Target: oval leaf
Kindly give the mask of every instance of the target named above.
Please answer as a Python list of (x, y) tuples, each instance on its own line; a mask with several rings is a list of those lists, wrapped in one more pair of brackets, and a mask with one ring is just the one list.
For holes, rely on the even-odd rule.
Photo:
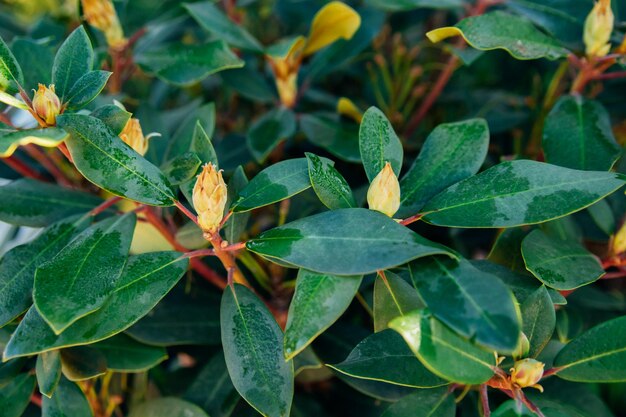
[(417, 309), (426, 308), (419, 295), (411, 285), (399, 276), (389, 271), (384, 271), (384, 277), (379, 275), (376, 280), (374, 285), (373, 304), (374, 327), (375, 333), (388, 328), (388, 324), (392, 319), (407, 314), (411, 311)]
[(435, 389), (420, 390), (401, 399), (385, 410), (381, 417), (413, 417), (417, 416), (438, 417), (454, 417), (456, 413), (456, 405), (453, 396), (447, 387)]
[(58, 350), (52, 350), (54, 351), (44, 352), (38, 355), (36, 365), (36, 373), (37, 381), (41, 394), (49, 398), (51, 398), (60, 380), (62, 374), (61, 357)]
[(12, 379), (6, 384), (0, 386), (0, 407), (3, 417), (20, 417), (28, 405), (35, 386), (35, 376), (23, 373)]
[(308, 170), (311, 183), (314, 190), (321, 202), (330, 209), (347, 208), (356, 207), (356, 203), (352, 191), (350, 187), (344, 178), (332, 165), (328, 160), (323, 159), (312, 153), (306, 153), (306, 157), (308, 162)]
[(56, 93), (59, 97), (62, 103), (66, 103), (70, 91), (82, 76), (91, 71), (93, 64), (94, 54), (90, 40), (83, 26), (78, 26), (63, 43), (55, 55), (52, 71), (52, 82), (55, 86)]
[(0, 36), (0, 90), (4, 91), (10, 87), (16, 88), (18, 84), (23, 84), (24, 80), (22, 71), (15, 57), (4, 40)]
[(128, 417), (209, 417), (204, 411), (197, 406), (189, 402), (173, 397), (167, 397), (163, 398), (159, 398), (147, 401), (133, 408)]
[(64, 377), (62, 377), (52, 398), (42, 397), (42, 415), (48, 417), (93, 417), (93, 412), (85, 395), (77, 384), (68, 380)]
[(556, 323), (556, 318), (554, 306), (546, 287), (542, 285), (530, 295), (520, 306), (523, 323), (523, 332), (527, 337), (530, 345), (528, 357), (536, 357), (543, 349), (550, 340), (554, 332)]
[(147, 345), (139, 342), (124, 334), (119, 334), (90, 346), (98, 350), (106, 358), (106, 369), (117, 372), (145, 372), (160, 363), (167, 358), (166, 350), (162, 347)]
[(383, 112), (375, 107), (370, 107), (365, 113), (361, 122), (359, 133), (359, 145), (361, 157), (365, 171), (370, 182), (374, 179), (383, 168), (386, 162), (390, 163), (397, 177), (400, 173), (403, 157), (403, 147), (391, 124)]
[(105, 86), (112, 73), (108, 71), (97, 70), (88, 72), (78, 79), (67, 95), (66, 103), (69, 110), (77, 110), (86, 106), (98, 96)]

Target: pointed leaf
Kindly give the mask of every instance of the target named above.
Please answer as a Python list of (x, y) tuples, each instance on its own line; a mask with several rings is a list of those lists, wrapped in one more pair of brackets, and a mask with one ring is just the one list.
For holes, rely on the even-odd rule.
[[(243, 213), (233, 213), (224, 225), (224, 231), (225, 239), (229, 242), (237, 242), (246, 230), (247, 224), (251, 213)], [(239, 194), (241, 190), (245, 188), (249, 181), (246, 176), (244, 169), (239, 165), (231, 177), (227, 185), (228, 199), (226, 207), (229, 207)]]
[(402, 145), (391, 124), (383, 112), (375, 107), (370, 107), (363, 116), (359, 132), (359, 146), (364, 168), (370, 183), (383, 168), (386, 162), (390, 163), (396, 176), (398, 176), (402, 167), (403, 153)]
[(325, 159), (323, 159), (312, 153), (306, 153), (306, 157), (308, 162), (308, 170), (311, 183), (314, 190), (321, 202), (330, 209), (347, 208), (356, 207), (356, 203), (352, 191), (350, 187), (342, 175)]
[(23, 373), (12, 379), (8, 384), (0, 386), (0, 409), (3, 417), (20, 417), (28, 405), (35, 386), (35, 377), (26, 373)]
[(48, 352), (44, 352), (38, 355), (36, 365), (36, 375), (40, 393), (46, 397), (51, 398), (60, 380), (62, 373), (61, 356), (58, 350), (53, 350)]
[(107, 365), (105, 356), (92, 346), (76, 346), (60, 350), (63, 375), (71, 381), (81, 381), (95, 378), (99, 376), (104, 375), (107, 371)]
[(425, 306), (419, 295), (411, 285), (397, 275), (389, 271), (384, 271), (385, 279), (380, 276), (377, 277), (374, 286), (373, 304), (374, 326), (375, 333), (388, 328), (388, 324), (392, 319), (407, 314), (411, 311), (417, 309), (424, 308)]
[(90, 39), (83, 26), (80, 26), (73, 31), (60, 47), (55, 56), (52, 71), (52, 82), (55, 86), (56, 93), (59, 97), (62, 103), (66, 103), (68, 97), (71, 89), (77, 83), (79, 79), (92, 70), (94, 55)]
[(68, 110), (77, 110), (86, 106), (98, 96), (105, 86), (112, 73), (108, 71), (97, 70), (86, 73), (80, 78), (76, 82), (67, 94), (66, 102)]
[(0, 134), (0, 157), (3, 158), (11, 156), (19, 146), (34, 144), (45, 147), (57, 147), (70, 135), (62, 129), (54, 127), (49, 128), (39, 129), (29, 129), (9, 132), (9, 133)]
[(401, 399), (385, 410), (381, 417), (413, 417), (417, 416), (438, 417), (454, 417), (456, 413), (456, 406), (453, 394), (445, 387), (436, 389), (420, 390)]
[(543, 349), (550, 340), (555, 330), (556, 320), (554, 306), (546, 287), (542, 285), (528, 297), (520, 306), (523, 323), (523, 331), (528, 339), (530, 346), (528, 357), (536, 357)]
[(16, 83), (23, 84), (24, 80), (22, 71), (15, 57), (9, 48), (2, 38), (0, 38), (0, 90), (4, 91), (10, 88), (17, 88)]
[(162, 170), (172, 185), (177, 185), (193, 179), (195, 185), (195, 176), (202, 164), (202, 162), (196, 153), (191, 152), (187, 152), (172, 159), (162, 167)]
[(106, 360), (106, 368), (111, 371), (118, 372), (144, 372), (159, 364), (167, 358), (167, 351), (162, 347), (152, 346), (141, 343), (124, 334), (119, 334), (112, 337), (89, 346), (96, 349), (103, 355)]
[(93, 412), (85, 395), (76, 383), (70, 381), (62, 377), (56, 390), (52, 398), (42, 397), (42, 416), (47, 417), (93, 417)]
[(122, 132), (132, 115), (131, 113), (126, 111), (115, 105), (105, 105), (98, 108), (91, 113), (91, 116), (98, 118), (109, 128), (114, 135), (118, 135)]

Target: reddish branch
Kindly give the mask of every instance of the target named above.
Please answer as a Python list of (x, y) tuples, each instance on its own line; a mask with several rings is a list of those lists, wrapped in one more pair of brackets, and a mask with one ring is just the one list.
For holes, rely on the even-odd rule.
[(6, 158), (2, 158), (3, 162), (12, 169), (21, 175), (25, 177), (31, 178), (43, 181), (46, 181), (46, 178), (26, 164), (13, 155), (13, 156)]

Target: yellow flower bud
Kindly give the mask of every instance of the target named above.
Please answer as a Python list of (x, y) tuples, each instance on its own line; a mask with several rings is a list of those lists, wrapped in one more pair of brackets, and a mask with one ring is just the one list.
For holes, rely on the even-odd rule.
[(361, 123), (362, 117), (363, 119), (363, 114), (361, 110), (349, 99), (345, 97), (341, 97), (338, 101), (337, 106), (337, 112), (342, 115), (351, 118), (358, 123)]
[(541, 387), (536, 385), (542, 378), (544, 370), (544, 363), (530, 358), (516, 361), (513, 368), (511, 368), (511, 382), (521, 388), (528, 387)]
[(138, 153), (143, 156), (147, 152), (148, 146), (148, 140), (143, 134), (141, 126), (139, 120), (135, 118), (130, 118), (122, 131), (119, 136), (124, 143), (128, 144), (132, 148)]
[(599, 0), (594, 5), (592, 10), (585, 21), (584, 32), (584, 41), (586, 48), (586, 54), (590, 57), (601, 57), (607, 55), (610, 49), (610, 37), (612, 33), (614, 25), (614, 15), (611, 6), (611, 0)]
[(400, 188), (398, 180), (389, 162), (387, 162), (384, 167), (372, 181), (368, 190), (367, 197), (368, 204), (370, 209), (379, 211), (391, 217), (396, 213), (400, 205)]
[(618, 255), (626, 251), (626, 223), (624, 223), (618, 230), (613, 237), (611, 241), (611, 251), (613, 255)]
[(298, 92), (298, 88), (297, 84), (298, 74), (302, 59), (302, 53), (305, 43), (305, 39), (300, 37), (292, 43), (285, 56), (267, 56), (268, 61), (274, 73), (276, 86), (278, 91), (281, 103), (288, 108), (292, 108), (296, 102)]
[(81, 0), (83, 11), (83, 16), (90, 26), (94, 27), (103, 32), (107, 41), (108, 45), (114, 48), (120, 48), (124, 46), (127, 41), (125, 37), (116, 12), (111, 0)]
[(192, 198), (194, 207), (198, 215), (198, 222), (204, 233), (206, 238), (210, 238), (210, 236), (217, 232), (222, 221), (227, 198), (227, 187), (222, 177), (221, 170), (217, 170), (215, 166), (211, 163), (207, 163), (198, 177), (193, 190), (193, 194)]
[(43, 84), (39, 84), (38, 89), (35, 93), (32, 102), (33, 108), (37, 115), (48, 125), (55, 125), (56, 121), (56, 116), (60, 114), (61, 108), (61, 103), (59, 97), (56, 95), (54, 85), (47, 87)]
[(523, 358), (524, 358), (528, 355), (530, 348), (529, 340), (528, 339), (526, 335), (522, 332), (516, 348), (512, 353), (512, 357), (516, 360)]

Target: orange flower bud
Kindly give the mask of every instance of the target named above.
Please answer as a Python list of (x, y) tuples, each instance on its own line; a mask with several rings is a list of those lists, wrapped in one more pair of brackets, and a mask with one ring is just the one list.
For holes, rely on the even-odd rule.
[(536, 385), (542, 378), (544, 370), (544, 363), (530, 358), (521, 360), (516, 361), (513, 368), (511, 368), (511, 382), (521, 388), (528, 387), (536, 387), (542, 389)]
[(611, 0), (598, 0), (595, 4), (592, 10), (585, 21), (584, 30), (584, 41), (586, 48), (586, 54), (590, 57), (601, 57), (607, 55), (610, 49), (610, 39), (614, 25), (614, 15), (611, 6)]
[(97, 28), (105, 34), (108, 45), (114, 48), (120, 48), (126, 44), (126, 40), (116, 12), (111, 0), (81, 0), (83, 11), (83, 16), (90, 26)]
[(217, 232), (222, 221), (227, 198), (227, 188), (222, 176), (221, 170), (219, 170), (211, 163), (205, 164), (201, 173), (197, 178), (192, 197), (194, 207), (198, 215), (198, 221), (207, 239), (212, 235)]
[(379, 211), (391, 217), (396, 213), (400, 205), (400, 188), (398, 180), (389, 162), (387, 162), (383, 169), (379, 173), (372, 181), (368, 190), (367, 197), (368, 204), (370, 209)]
[(148, 140), (143, 134), (141, 126), (139, 120), (135, 118), (130, 118), (122, 131), (119, 136), (121, 139), (138, 153), (143, 156), (147, 152), (148, 146)]
[(35, 93), (32, 102), (33, 108), (38, 116), (48, 125), (55, 125), (56, 121), (56, 116), (60, 114), (61, 108), (61, 103), (59, 97), (56, 95), (54, 85), (47, 87), (42, 84), (38, 84), (38, 89)]

